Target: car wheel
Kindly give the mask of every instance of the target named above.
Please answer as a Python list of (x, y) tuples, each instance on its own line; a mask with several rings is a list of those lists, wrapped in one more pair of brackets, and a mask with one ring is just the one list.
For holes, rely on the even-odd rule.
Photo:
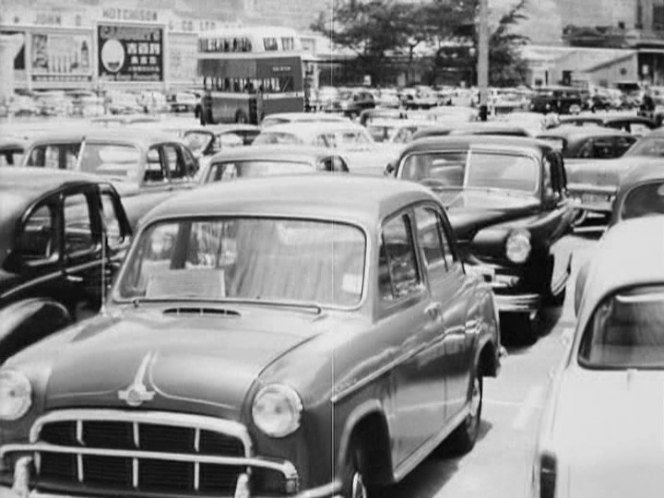
[(367, 498), (369, 494), (366, 482), (366, 476), (361, 467), (362, 457), (362, 448), (355, 437), (349, 449), (342, 475), (342, 481), (341, 496), (344, 498)]
[(478, 437), (481, 418), (483, 399), (483, 380), (476, 366), (471, 374), (470, 391), (470, 411), (462, 423), (457, 427), (448, 440), (450, 449), (456, 454), (464, 454), (470, 451), (474, 446)]

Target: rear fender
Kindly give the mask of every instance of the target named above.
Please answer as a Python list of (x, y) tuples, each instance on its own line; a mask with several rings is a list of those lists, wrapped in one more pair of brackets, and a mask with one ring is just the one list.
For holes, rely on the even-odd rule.
[(43, 298), (32, 298), (13, 303), (0, 310), (0, 364), (11, 356), (30, 345), (63, 328), (73, 322), (71, 315), (65, 306), (54, 300)]

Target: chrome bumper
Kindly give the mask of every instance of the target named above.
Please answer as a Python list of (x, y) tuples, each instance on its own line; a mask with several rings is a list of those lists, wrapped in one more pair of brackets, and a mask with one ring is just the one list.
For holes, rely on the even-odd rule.
[(495, 300), (498, 311), (503, 312), (519, 312), (534, 313), (540, 308), (541, 298), (539, 294), (535, 293), (516, 293), (514, 294), (504, 293), (519, 286), (520, 277), (512, 275), (505, 275), (496, 273), (496, 267), (484, 264), (467, 265), (468, 272), (481, 276), (494, 292)]
[(540, 295), (536, 294), (506, 295), (496, 294), (495, 297), (496, 303), (500, 312), (512, 312), (533, 313), (539, 310), (541, 301)]

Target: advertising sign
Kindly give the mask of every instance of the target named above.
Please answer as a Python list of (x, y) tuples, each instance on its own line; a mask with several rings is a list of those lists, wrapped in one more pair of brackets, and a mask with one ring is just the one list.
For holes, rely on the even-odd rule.
[(30, 61), (32, 81), (53, 81), (64, 82), (91, 81), (92, 75), (92, 36), (88, 34), (82, 34), (41, 32), (31, 34), (31, 54)]
[(158, 82), (163, 81), (163, 34), (163, 28), (159, 27), (100, 24), (98, 28), (98, 73), (101, 78), (107, 81), (128, 82)]

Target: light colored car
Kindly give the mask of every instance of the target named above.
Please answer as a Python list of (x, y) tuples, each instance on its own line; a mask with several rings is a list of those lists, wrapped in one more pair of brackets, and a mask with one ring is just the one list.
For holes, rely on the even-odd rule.
[(398, 147), (376, 143), (364, 126), (347, 121), (340, 122), (296, 123), (275, 125), (261, 131), (254, 141), (254, 145), (278, 144), (293, 145), (310, 145), (327, 148), (333, 148), (349, 160), (348, 166), (351, 173), (357, 173), (375, 175), (382, 175), (386, 167), (398, 154)]
[(391, 144), (404, 144), (410, 142), (418, 131), (432, 127), (436, 124), (429, 120), (421, 120), (380, 118), (372, 120), (365, 126), (376, 142)]
[(553, 381), (541, 422), (533, 465), (531, 497), (580, 498), (661, 498), (664, 487), (664, 447), (662, 443), (664, 394), (664, 282), (664, 216), (622, 221), (605, 234), (591, 261), (583, 294), (580, 298), (577, 323), (573, 336), (569, 337), (569, 349)]
[(307, 122), (305, 123), (318, 122), (348, 122), (348, 118), (342, 115), (336, 114), (317, 112), (319, 113), (295, 112), (285, 112), (283, 113), (274, 113), (267, 116), (262, 120), (261, 125), (262, 128), (266, 128), (277, 124), (296, 123)]

